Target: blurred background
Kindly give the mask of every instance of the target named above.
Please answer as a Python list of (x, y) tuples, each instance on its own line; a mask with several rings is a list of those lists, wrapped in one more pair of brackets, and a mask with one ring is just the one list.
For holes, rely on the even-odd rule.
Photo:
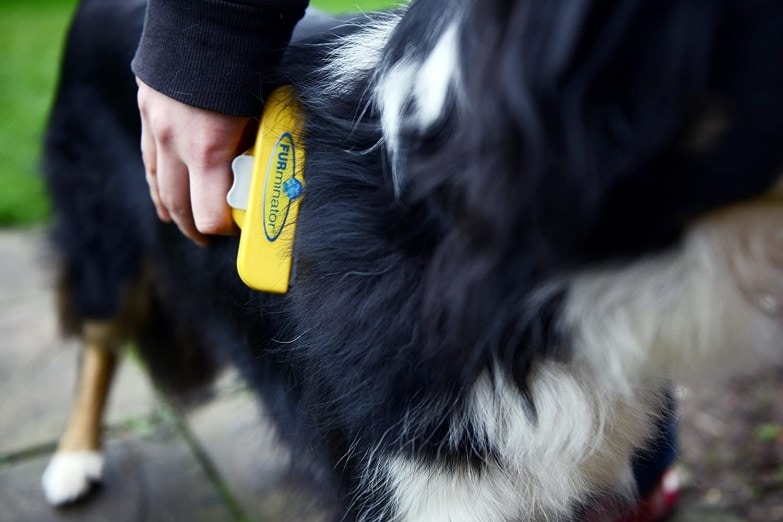
[(0, 8), (0, 226), (21, 225), (41, 223), (48, 217), (49, 209), (44, 193), (42, 181), (36, 172), (42, 131), (52, 96), (64, 34), (71, 14), (76, 4), (75, 0), (3, 0)]
[[(37, 483), (65, 420), (75, 375), (77, 346), (59, 339), (53, 315), (50, 257), (44, 236), (50, 211), (38, 167), (42, 133), (53, 96), (62, 44), (76, 0), (0, 0), (0, 521), (103, 520), (228, 520), (320, 520), (322, 511), (307, 494), (306, 478), (288, 476), (284, 450), (275, 445), (251, 395), (230, 374), (221, 381), (215, 400), (200, 410), (184, 413), (176, 411), (152, 390), (143, 371), (135, 364), (124, 364), (108, 410), (107, 483), (96, 500), (64, 510), (50, 510), (45, 504)], [(681, 421), (680, 431), (684, 501), (677, 522), (783, 522), (783, 368), (770, 366), (749, 376), (717, 376), (701, 385), (679, 391)], [(394, 4), (392, 0), (313, 0), (312, 5), (334, 12), (369, 10)]]
[[(0, 227), (45, 223), (50, 211), (44, 192), (42, 181), (37, 171), (41, 135), (52, 98), (62, 46), (71, 15), (77, 5), (77, 0), (1, 0), (0, 5)], [(328, 11), (337, 12), (377, 9), (398, 3), (391, 0), (313, 0), (310, 4)]]

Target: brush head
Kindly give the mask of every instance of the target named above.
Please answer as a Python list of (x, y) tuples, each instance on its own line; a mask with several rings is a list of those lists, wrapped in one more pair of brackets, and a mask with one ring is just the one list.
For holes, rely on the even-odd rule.
[(234, 183), (227, 197), (234, 220), (241, 230), (237, 262), (237, 269), (241, 279), (249, 287), (259, 291), (282, 294), (287, 292), (293, 264), (293, 245), (299, 204), (304, 190), (304, 164), (305, 152), (302, 140), (303, 123), (299, 107), (291, 87), (280, 87), (268, 98), (253, 150), (235, 159), (233, 165)]

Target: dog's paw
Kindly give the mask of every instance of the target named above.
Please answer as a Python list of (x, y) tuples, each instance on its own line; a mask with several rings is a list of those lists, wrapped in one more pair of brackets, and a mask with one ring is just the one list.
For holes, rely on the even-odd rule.
[(89, 492), (93, 484), (100, 482), (103, 472), (104, 460), (101, 452), (57, 452), (53, 456), (42, 476), (42, 485), (47, 501), (54, 507), (78, 500)]

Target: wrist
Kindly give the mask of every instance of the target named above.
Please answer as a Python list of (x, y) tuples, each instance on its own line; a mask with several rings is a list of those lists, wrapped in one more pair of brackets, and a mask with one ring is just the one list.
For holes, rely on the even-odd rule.
[(225, 0), (185, 1), (150, 0), (148, 7), (144, 30), (132, 67), (135, 74), (154, 89), (172, 98), (192, 106), (237, 116), (257, 116), (261, 109), (261, 80), (268, 75), (277, 63), (290, 38), (293, 27), (303, 14), (307, 2), (230, 2)]

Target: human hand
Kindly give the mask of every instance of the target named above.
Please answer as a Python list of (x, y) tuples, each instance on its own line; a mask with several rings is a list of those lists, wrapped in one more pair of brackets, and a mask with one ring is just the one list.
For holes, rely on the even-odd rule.
[(233, 233), (236, 229), (226, 199), (233, 180), (231, 161), (249, 146), (247, 135), (249, 118), (231, 116), (190, 106), (166, 96), (137, 79), (138, 89), (138, 103), (142, 121), (141, 146), (148, 186), (159, 218), (165, 222), (175, 222), (183, 234), (200, 246), (207, 246), (208, 235)]

